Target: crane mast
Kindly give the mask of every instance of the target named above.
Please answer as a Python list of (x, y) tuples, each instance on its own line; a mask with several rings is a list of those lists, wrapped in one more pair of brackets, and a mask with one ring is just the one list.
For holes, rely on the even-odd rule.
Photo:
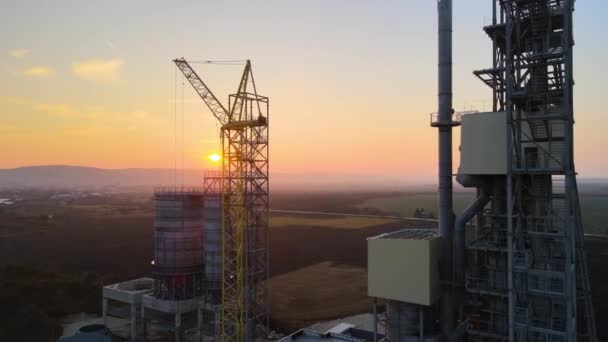
[[(268, 130), (269, 98), (257, 94), (251, 67), (251, 62), (247, 61), (237, 92), (229, 96), (228, 107), (222, 104), (185, 59), (181, 58), (173, 61), (209, 108), (221, 125), (220, 135), (222, 146), (222, 284), (221, 335), (222, 341), (253, 341), (259, 330), (268, 331), (268, 260)], [(250, 83), (254, 92), (247, 92)]]

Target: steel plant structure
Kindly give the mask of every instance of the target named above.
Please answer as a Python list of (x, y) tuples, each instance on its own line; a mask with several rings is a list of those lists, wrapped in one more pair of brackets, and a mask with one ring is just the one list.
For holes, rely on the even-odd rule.
[[(221, 124), (222, 160), (221, 192), (222, 200), (222, 269), (221, 292), (221, 341), (253, 341), (258, 331), (268, 329), (268, 215), (268, 126), (269, 104), (268, 98), (257, 94), (250, 61), (246, 61), (245, 68), (237, 92), (229, 96), (228, 108), (221, 103), (185, 59), (181, 58), (173, 61), (177, 66)], [(251, 92), (247, 89), (251, 83)]]
[[(506, 174), (468, 178), (460, 172), (460, 183), (477, 188), (478, 200), (456, 220), (456, 274), (464, 274), (464, 279), (457, 279), (464, 288), (463, 308), (469, 321), (466, 330), (469, 341), (597, 341), (585, 251), (583, 245), (584, 236), (573, 156), (573, 46), (572, 21), (574, 0), (492, 0), (493, 22), (483, 29), (492, 40), (493, 66), (473, 73), (493, 90), (493, 114), (500, 113), (502, 122), (506, 119)], [(475, 217), (475, 228), (464, 228)]]

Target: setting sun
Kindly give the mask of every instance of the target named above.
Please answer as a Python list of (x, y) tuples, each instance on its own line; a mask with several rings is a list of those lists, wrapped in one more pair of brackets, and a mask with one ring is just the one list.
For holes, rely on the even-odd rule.
[(219, 162), (221, 160), (221, 156), (219, 154), (215, 153), (208, 155), (208, 159), (213, 162)]

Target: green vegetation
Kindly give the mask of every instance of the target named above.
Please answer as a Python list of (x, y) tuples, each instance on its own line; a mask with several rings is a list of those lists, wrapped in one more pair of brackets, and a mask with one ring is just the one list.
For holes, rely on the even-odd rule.
[(53, 341), (61, 335), (62, 329), (59, 322), (61, 317), (76, 312), (100, 313), (100, 299), (103, 280), (90, 273), (83, 273), (79, 275), (67, 275), (33, 270), (28, 268), (12, 266), (7, 266), (0, 269), (0, 341)]

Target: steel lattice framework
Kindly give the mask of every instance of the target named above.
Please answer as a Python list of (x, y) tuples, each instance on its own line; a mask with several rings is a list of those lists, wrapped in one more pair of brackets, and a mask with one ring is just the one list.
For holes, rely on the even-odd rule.
[[(260, 331), (264, 332), (268, 331), (268, 265), (269, 261), (268, 244), (268, 200), (269, 184), (268, 180), (269, 164), (268, 130), (269, 102), (268, 98), (257, 94), (250, 63), (247, 60), (237, 93), (229, 96), (228, 111), (217, 99), (185, 59), (176, 59), (175, 63), (216, 117), (221, 122), (222, 164), (221, 190), (222, 198), (222, 256), (221, 335), (222, 341), (253, 341)], [(247, 91), (251, 84), (252, 92)]]
[(489, 69), (475, 71), (475, 75), (492, 88), (494, 111), (506, 112), (508, 130), (507, 175), (493, 186), (490, 207), (477, 217), (477, 228), (467, 236), (466, 288), (470, 321), (467, 332), (472, 341), (597, 341), (584, 243), (584, 236), (573, 156), (573, 122), (572, 17), (574, 0), (493, 0), (493, 23), (484, 29), (493, 42), (493, 66)]
[[(223, 172), (222, 176), (223, 216), (223, 273), (222, 296), (222, 335), (224, 341), (241, 341), (241, 335), (247, 340), (256, 335), (254, 330), (260, 326), (267, 326), (267, 317), (268, 241), (268, 127), (266, 123), (268, 116), (268, 99), (262, 96), (245, 92), (240, 92), (230, 97), (234, 108), (240, 110), (240, 120), (233, 124), (225, 125), (222, 130)], [(256, 111), (257, 119), (252, 116)]]

